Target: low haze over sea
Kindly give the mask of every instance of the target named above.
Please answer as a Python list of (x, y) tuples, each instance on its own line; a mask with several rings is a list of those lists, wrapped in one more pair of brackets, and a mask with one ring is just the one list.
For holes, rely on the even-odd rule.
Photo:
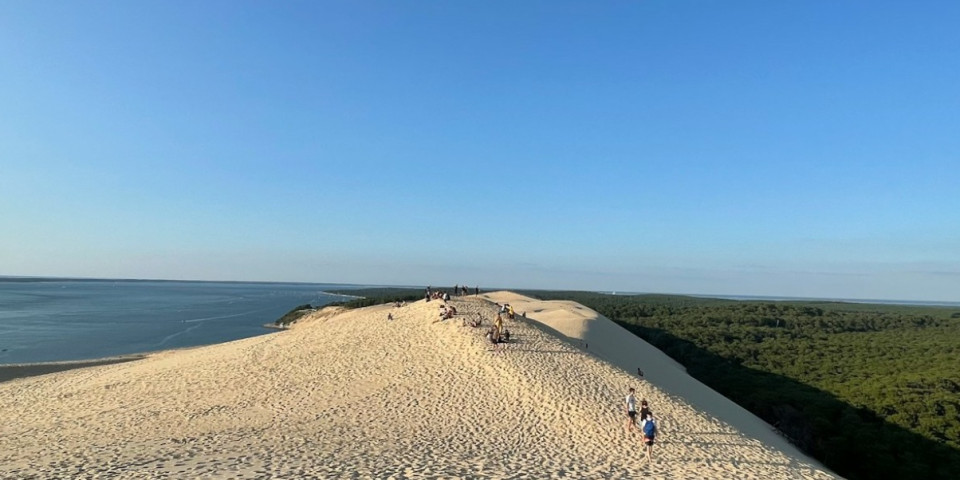
[(0, 364), (78, 360), (217, 343), (269, 333), (264, 324), (272, 322), (297, 305), (310, 303), (315, 306), (334, 302), (342, 298), (322, 293), (326, 290), (350, 286), (324, 284), (244, 283), (105, 280), (38, 279), (0, 278)]

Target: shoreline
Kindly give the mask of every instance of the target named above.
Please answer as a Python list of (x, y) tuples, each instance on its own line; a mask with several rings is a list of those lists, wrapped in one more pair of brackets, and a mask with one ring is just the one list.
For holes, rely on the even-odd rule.
[(319, 293), (325, 295), (337, 297), (351, 298), (356, 299), (361, 299), (366, 297), (361, 296), (330, 292), (321, 290)]
[(0, 363), (0, 383), (16, 379), (81, 368), (127, 362), (142, 359), (154, 354), (163, 352), (187, 350), (214, 345), (219, 345), (243, 339), (272, 334), (290, 329), (289, 327), (279, 326), (271, 322), (261, 325), (267, 332), (248, 337), (206, 344), (156, 350), (152, 350), (88, 359), (64, 360), (41, 362), (13, 363)]
[(148, 353), (138, 353), (93, 359), (50, 362), (8, 364), (0, 365), (0, 383), (8, 382), (12, 380), (82, 368), (130, 362), (148, 357)]

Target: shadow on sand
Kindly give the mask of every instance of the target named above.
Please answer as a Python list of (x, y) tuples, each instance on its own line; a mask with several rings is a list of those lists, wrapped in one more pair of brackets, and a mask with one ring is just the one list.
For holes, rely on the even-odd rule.
[(779, 434), (838, 474), (852, 480), (883, 479), (960, 479), (960, 451), (888, 422), (869, 410), (853, 406), (830, 393), (799, 382), (790, 378), (745, 367), (698, 347), (663, 330), (616, 322), (639, 337), (655, 339), (662, 345), (669, 345), (672, 352), (683, 352), (683, 359), (690, 375), (734, 401), (772, 425)]

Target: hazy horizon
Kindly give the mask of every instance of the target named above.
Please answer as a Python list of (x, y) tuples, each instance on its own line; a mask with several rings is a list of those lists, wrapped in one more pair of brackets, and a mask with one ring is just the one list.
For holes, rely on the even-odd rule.
[(496, 284), (526, 288), (960, 302), (960, 58), (960, 3), (935, 1), (919, 6), (894, 2), (607, 2), (459, 2), (455, 3), (180, 1), (69, 3), (42, 1), (0, 3), (0, 220), (0, 275), (315, 282), (334, 279), (353, 284)]
[[(891, 299), (838, 297), (807, 297), (780, 295), (763, 295), (696, 292), (635, 291), (620, 289), (554, 289), (535, 287), (521, 287), (493, 284), (482, 287), (478, 284), (467, 285), (472, 293), (474, 288), (481, 288), (484, 292), (506, 290), (559, 291), (563, 290), (605, 293), (615, 295), (671, 295), (710, 298), (745, 300), (792, 300), (835, 301), (861, 303), (867, 302), (890, 303), (894, 304), (939, 305), (949, 306), (960, 305), (960, 301), (912, 299), (907, 298)], [(316, 281), (248, 280), (195, 279), (78, 277), (13, 275), (0, 275), (0, 281), (5, 279), (39, 281), (76, 281), (85, 282), (108, 281), (192, 283), (238, 283), (261, 284), (290, 284), (334, 286), (345, 286), (363, 288), (400, 288), (421, 289), (427, 286), (437, 290), (451, 289), (453, 285), (426, 282), (418, 284), (402, 283), (394, 284), (372, 283), (357, 283)]]

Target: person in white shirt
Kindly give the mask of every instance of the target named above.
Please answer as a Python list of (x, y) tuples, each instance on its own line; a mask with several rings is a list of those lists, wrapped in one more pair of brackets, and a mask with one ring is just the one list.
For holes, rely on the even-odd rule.
[(636, 408), (635, 388), (630, 388), (625, 400), (625, 407), (627, 415), (627, 423), (626, 427), (627, 431), (631, 431), (632, 429), (636, 429), (636, 417), (637, 413)]

